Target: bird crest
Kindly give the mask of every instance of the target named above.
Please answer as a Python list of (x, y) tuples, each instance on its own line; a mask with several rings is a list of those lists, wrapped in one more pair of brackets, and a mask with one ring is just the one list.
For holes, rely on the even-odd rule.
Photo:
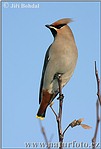
[(50, 25), (55, 26), (57, 26), (61, 24), (65, 24), (65, 25), (71, 22), (72, 22), (74, 21), (70, 18), (63, 18), (65, 19), (61, 19), (57, 21)]

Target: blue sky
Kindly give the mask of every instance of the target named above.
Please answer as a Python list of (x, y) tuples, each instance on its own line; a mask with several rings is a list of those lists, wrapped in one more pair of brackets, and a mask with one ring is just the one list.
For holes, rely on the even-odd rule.
[[(59, 19), (64, 18), (71, 18), (75, 21), (69, 24), (69, 25), (73, 31), (79, 55), (77, 65), (73, 76), (69, 82), (64, 88), (63, 91), (65, 98), (64, 97), (63, 112), (62, 124), (63, 130), (71, 122), (75, 119), (84, 118), (84, 123), (89, 125), (93, 128), (89, 130), (85, 130), (81, 127), (70, 128), (65, 135), (64, 142), (71, 142), (75, 140), (78, 142), (87, 142), (90, 144), (94, 133), (96, 121), (96, 108), (95, 106), (97, 97), (96, 95), (97, 89), (95, 76), (94, 71), (94, 61), (97, 60), (97, 67), (100, 74), (100, 2), (27, 2), (9, 2), (7, 3), (2, 3), (2, 147), (25, 147), (26, 142), (32, 143), (33, 142), (44, 142), (44, 139), (40, 129), (39, 121), (35, 118), (39, 106), (39, 102), (38, 98), (41, 75), (44, 60), (44, 56), (47, 49), (53, 40), (52, 34), (50, 32), (45, 26), (45, 24), (49, 24)], [(48, 140), (51, 136), (53, 134), (52, 142), (58, 142), (57, 127), (56, 120), (50, 108), (48, 108), (45, 120), (42, 123), (46, 131), (47, 136)], [(22, 3), (25, 4), (39, 4), (39, 8), (11, 8), (11, 5), (14, 4), (21, 6)], [(58, 103), (56, 99), (53, 106), (53, 108), (58, 112)], [(97, 142), (99, 142), (99, 133), (97, 138)]]

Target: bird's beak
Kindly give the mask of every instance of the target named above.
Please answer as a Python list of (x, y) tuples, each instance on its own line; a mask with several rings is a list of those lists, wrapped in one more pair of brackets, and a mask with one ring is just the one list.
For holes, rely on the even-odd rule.
[(56, 30), (57, 32), (57, 30), (54, 26), (50, 25), (44, 25), (51, 30), (52, 29)]
[(45, 25), (46, 27), (50, 29), (50, 25)]

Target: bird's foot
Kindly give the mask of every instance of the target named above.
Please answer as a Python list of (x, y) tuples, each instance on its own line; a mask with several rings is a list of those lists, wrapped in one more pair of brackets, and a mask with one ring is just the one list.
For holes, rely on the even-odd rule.
[(58, 79), (58, 81), (61, 77), (63, 73), (57, 73), (55, 74), (53, 79)]
[(58, 100), (62, 100), (61, 101), (64, 99), (64, 95), (63, 94), (59, 95), (60, 96), (56, 99)]

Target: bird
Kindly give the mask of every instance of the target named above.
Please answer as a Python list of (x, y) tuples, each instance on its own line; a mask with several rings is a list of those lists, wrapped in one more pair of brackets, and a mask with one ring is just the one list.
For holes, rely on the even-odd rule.
[(72, 31), (68, 25), (71, 21), (72, 22), (74, 21), (70, 18), (63, 18), (49, 25), (45, 25), (51, 32), (53, 36), (54, 39), (52, 43), (49, 47), (47, 51), (46, 51), (44, 63), (43, 67), (41, 80), (40, 84), (39, 97), (39, 102), (40, 106), (36, 116), (38, 118), (42, 121), (45, 117), (47, 107), (49, 106), (58, 94), (59, 92), (59, 88), (58, 81), (55, 76), (58, 74), (62, 75), (61, 76), (62, 82), (61, 86), (62, 88), (67, 84), (71, 77), (73, 73), (77, 62), (78, 56), (78, 52), (74, 37)]

